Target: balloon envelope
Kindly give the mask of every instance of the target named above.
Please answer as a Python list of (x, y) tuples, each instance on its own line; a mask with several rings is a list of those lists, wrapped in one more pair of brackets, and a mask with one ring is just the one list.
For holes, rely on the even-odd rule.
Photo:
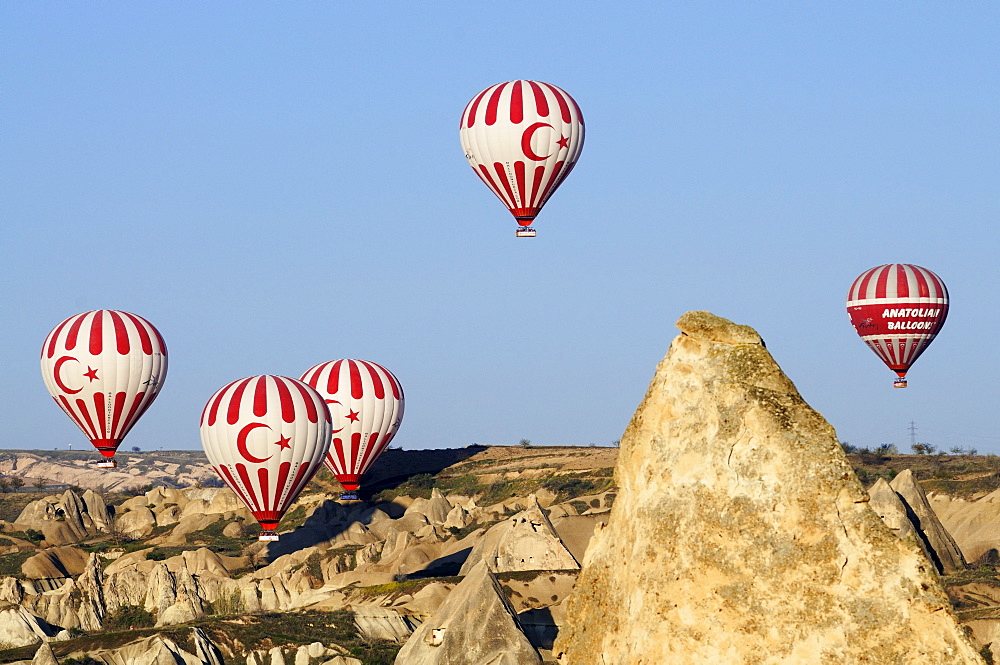
[(329, 407), (333, 423), (332, 444), (324, 462), (346, 490), (355, 491), (360, 485), (360, 478), (387, 447), (399, 428), (404, 408), (404, 395), (400, 384), (393, 374), (378, 364), (364, 360), (340, 359), (319, 364), (306, 371), (301, 379), (321, 393)]
[(322, 397), (314, 390), (300, 381), (281, 376), (264, 375), (245, 378), (231, 383), (217, 391), (208, 401), (201, 416), (200, 431), (203, 448), (214, 470), (245, 504), (267, 533), (273, 531), (283, 515), (318, 469), (329, 447), (330, 437), (330, 416)]
[(159, 393), (167, 372), (167, 349), (157, 329), (140, 316), (118, 310), (93, 310), (67, 318), (50, 332), (43, 345), (41, 353), (41, 371), (46, 386), (55, 401), (78, 426), (105, 458), (112, 458), (123, 439)]
[(904, 378), (908, 370), (936, 336), (945, 322), (949, 306), (948, 292), (943, 281), (933, 272), (919, 266), (908, 264), (886, 264), (865, 271), (853, 283), (847, 296), (847, 310), (852, 324), (860, 337), (900, 379)]
[(466, 157), (475, 173), (503, 203), (523, 226), (529, 226), (549, 198), (575, 166), (584, 142), (584, 121), (578, 106), (571, 96), (557, 86), (537, 81), (517, 80), (494, 85), (480, 92), (469, 102), (461, 118), (460, 139)]

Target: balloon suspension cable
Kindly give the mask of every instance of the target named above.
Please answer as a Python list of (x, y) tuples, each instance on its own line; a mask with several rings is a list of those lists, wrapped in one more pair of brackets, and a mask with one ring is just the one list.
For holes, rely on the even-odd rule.
[(536, 230), (529, 226), (520, 226), (515, 233), (516, 237), (536, 237)]
[(893, 388), (907, 388), (907, 381), (904, 377), (894, 380)]
[(107, 459), (103, 459), (99, 461), (95, 464), (96, 468), (117, 468), (117, 463), (115, 459), (111, 458)]
[(279, 541), (279, 536), (276, 532), (272, 531), (264, 531), (258, 536), (258, 540), (261, 541), (275, 542)]

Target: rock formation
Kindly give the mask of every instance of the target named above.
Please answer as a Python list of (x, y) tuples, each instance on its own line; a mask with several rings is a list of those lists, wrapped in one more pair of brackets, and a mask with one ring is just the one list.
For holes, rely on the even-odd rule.
[(920, 548), (931, 564), (935, 562), (923, 535), (911, 519), (907, 507), (889, 484), (882, 477), (869, 490), (870, 499), (869, 504), (883, 522), (895, 535), (905, 540), (910, 540)]
[(894, 536), (867, 505), (868, 497), (846, 460), (833, 429), (807, 405), (771, 357), (757, 332), (704, 312), (688, 312), (676, 323), (682, 334), (674, 340), (622, 440), (615, 476), (620, 489), (606, 528), (595, 534), (554, 649), (566, 665), (704, 664), (981, 665), (983, 661), (954, 618), (947, 599), (920, 549)]
[(34, 656), (31, 662), (31, 665), (59, 665), (51, 648), (46, 642), (41, 643)]
[(912, 520), (925, 539), (933, 561), (940, 572), (951, 572), (966, 569), (966, 561), (955, 541), (942, 524), (932, 508), (923, 489), (917, 482), (910, 470), (907, 469), (900, 473), (891, 481), (890, 486), (897, 494), (905, 505)]
[(579, 564), (564, 544), (533, 494), (527, 509), (492, 527), (473, 549), (459, 574), (467, 574), (478, 563), (485, 561), (492, 572), (528, 571), (533, 570), (579, 570)]
[(522, 632), (514, 611), (505, 598), (497, 580), (482, 562), (472, 570), (458, 586), (454, 588), (437, 612), (414, 632), (397, 655), (395, 665), (541, 665), (541, 658)]

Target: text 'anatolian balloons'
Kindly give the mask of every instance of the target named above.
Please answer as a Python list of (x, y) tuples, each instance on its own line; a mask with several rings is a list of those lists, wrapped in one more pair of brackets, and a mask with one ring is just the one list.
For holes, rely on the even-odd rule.
[(470, 101), (462, 115), (460, 127), (460, 139), (466, 157), (475, 173), (503, 203), (522, 226), (530, 225), (549, 198), (575, 166), (584, 144), (584, 120), (579, 108), (571, 96), (557, 86), (537, 81), (517, 80), (498, 84), (481, 91)]
[(41, 371), (46, 386), (55, 401), (80, 428), (95, 447), (107, 458), (113, 457), (122, 440), (153, 401), (161, 388), (167, 372), (167, 352), (165, 343), (156, 328), (143, 318), (127, 312), (112, 310), (95, 310), (69, 317), (50, 332), (43, 345), (41, 355)]
[(404, 410), (404, 395), (400, 384), (394, 375), (383, 367), (373, 362), (350, 359), (341, 359), (316, 365), (303, 374), (302, 380), (320, 392), (329, 406), (333, 423), (333, 439), (325, 462), (346, 491), (355, 491), (360, 485), (360, 478), (387, 447), (399, 428)]
[(280, 519), (318, 469), (329, 448), (331, 426), (330, 415), (321, 395), (301, 381), (279, 376), (264, 375), (245, 378), (231, 383), (217, 391), (208, 401), (201, 416), (200, 431), (203, 447), (214, 470), (245, 504), (264, 529), (266, 539), (271, 539)]
[(905, 374), (939, 332), (947, 317), (949, 305), (948, 293), (944, 283), (936, 274), (924, 268), (909, 264), (886, 264), (865, 271), (853, 283), (847, 296), (847, 310), (852, 324), (861, 338), (899, 378), (895, 387), (906, 387)]

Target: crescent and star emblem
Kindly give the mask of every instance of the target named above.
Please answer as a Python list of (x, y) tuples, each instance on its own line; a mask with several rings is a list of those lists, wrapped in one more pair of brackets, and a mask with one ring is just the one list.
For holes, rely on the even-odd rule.
[[(324, 401), (329, 405), (332, 404), (336, 404), (340, 405), (341, 403), (337, 400), (332, 399), (328, 399)], [(343, 430), (345, 428), (343, 427), (342, 427), (338, 429), (331, 430), (331, 434), (334, 434), (339, 432)], [(332, 413), (331, 411), (331, 415), (332, 417)]]
[[(247, 446), (247, 439), (250, 433), (255, 429), (263, 427), (271, 429), (267, 424), (260, 422), (254, 422), (246, 425), (241, 429), (237, 437), (237, 450), (242, 457), (249, 462), (259, 464), (268, 461), (271, 457), (262, 458), (256, 457), (249, 452)], [(283, 448), (288, 447), (287, 442), (289, 440), (282, 436), (282, 441), (277, 443)]]
[[(543, 161), (552, 155), (552, 154), (541, 156), (534, 152), (531, 147), (531, 141), (535, 132), (544, 127), (553, 128), (552, 124), (541, 122), (537, 122), (528, 126), (524, 131), (521, 138), (521, 145), (523, 154), (529, 159), (535, 161)], [(557, 143), (559, 147), (557, 151), (568, 147), (569, 138), (560, 135), (560, 139)]]
[(63, 364), (70, 361), (79, 362), (76, 358), (67, 355), (59, 358), (53, 366), (53, 377), (56, 384), (65, 394), (75, 394), (80, 392), (83, 388), (71, 389), (62, 380), (60, 372)]

